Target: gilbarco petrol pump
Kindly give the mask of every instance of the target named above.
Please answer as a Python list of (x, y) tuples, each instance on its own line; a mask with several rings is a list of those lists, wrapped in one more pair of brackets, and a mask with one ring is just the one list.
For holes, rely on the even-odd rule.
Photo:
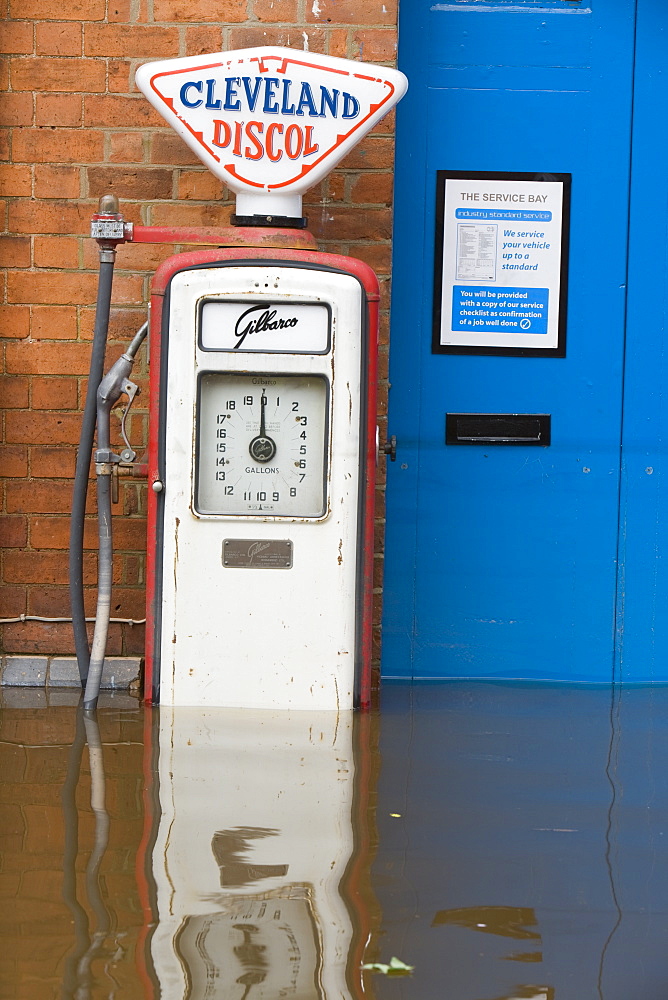
[[(230, 229), (192, 230), (131, 226), (109, 205), (96, 217), (94, 234), (105, 253), (124, 240), (215, 245), (168, 258), (155, 273), (151, 302), (149, 493), (146, 700), (166, 704), (269, 708), (345, 709), (369, 703), (373, 505), (377, 434), (375, 411), (378, 286), (373, 270), (358, 260), (318, 252), (301, 212), (301, 193), (322, 178), (401, 98), (408, 82), (399, 71), (284, 48), (264, 47), (146, 64), (137, 71), (137, 86), (212, 171), (237, 193), (236, 216)], [(131, 394), (131, 350), (101, 394), (108, 407), (124, 392)], [(132, 449), (117, 457), (98, 439), (97, 482), (117, 460), (133, 461)], [(98, 672), (100, 641), (94, 641), (91, 674)], [(94, 703), (96, 683), (89, 678), (85, 702)]]

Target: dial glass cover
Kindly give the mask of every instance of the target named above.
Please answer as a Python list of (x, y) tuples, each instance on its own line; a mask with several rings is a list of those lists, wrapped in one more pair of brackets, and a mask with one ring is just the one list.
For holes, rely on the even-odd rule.
[(200, 375), (198, 403), (195, 509), (202, 514), (303, 517), (322, 517), (326, 510), (326, 460), (329, 386), (325, 376), (211, 372)]

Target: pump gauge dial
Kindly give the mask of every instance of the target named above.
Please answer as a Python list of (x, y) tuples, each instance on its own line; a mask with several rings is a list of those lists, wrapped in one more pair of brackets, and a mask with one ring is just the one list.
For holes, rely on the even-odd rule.
[(326, 510), (326, 462), (329, 388), (327, 378), (319, 375), (279, 375), (275, 374), (210, 372), (201, 374), (199, 384), (195, 508), (201, 514), (303, 517), (322, 517)]

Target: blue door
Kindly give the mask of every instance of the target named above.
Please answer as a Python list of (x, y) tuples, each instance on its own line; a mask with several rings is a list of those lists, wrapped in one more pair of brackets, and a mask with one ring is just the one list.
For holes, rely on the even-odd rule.
[[(668, 162), (663, 136), (668, 109), (668, 13), (660, 0), (488, 0), (403, 0), (400, 11), (400, 65), (411, 83), (398, 115), (389, 420), (388, 433), (397, 437), (397, 462), (388, 462), (382, 673), (386, 676), (524, 678), (584, 681), (668, 679), (668, 579), (661, 559), (666, 416), (663, 334), (668, 260)], [(565, 356), (432, 353), (437, 172), (568, 175), (572, 178)], [(550, 445), (445, 444), (446, 414), (550, 415)]]

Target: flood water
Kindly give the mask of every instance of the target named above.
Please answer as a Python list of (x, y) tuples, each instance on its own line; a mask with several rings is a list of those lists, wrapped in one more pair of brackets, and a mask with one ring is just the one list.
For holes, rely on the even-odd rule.
[[(191, 1000), (667, 1000), (668, 982), (668, 687), (618, 688), (448, 682), (439, 684), (384, 685), (380, 712), (367, 715), (205, 710), (145, 710), (128, 695), (103, 695), (96, 718), (84, 718), (76, 709), (76, 693), (4, 689), (0, 713), (0, 994), (3, 1000), (99, 1000), (103, 998)], [(386, 974), (392, 956), (414, 968)]]

